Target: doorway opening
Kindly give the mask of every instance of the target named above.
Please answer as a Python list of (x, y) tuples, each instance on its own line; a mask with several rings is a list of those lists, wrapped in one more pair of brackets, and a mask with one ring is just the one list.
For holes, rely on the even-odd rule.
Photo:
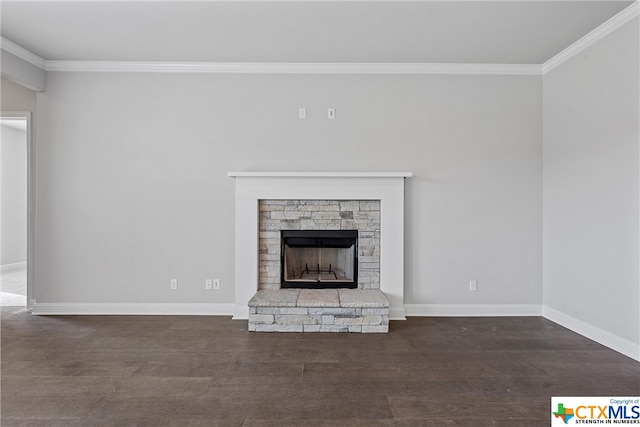
[(1, 235), (0, 250), (0, 305), (4, 307), (18, 307), (31, 308), (32, 297), (31, 286), (29, 286), (33, 245), (31, 245), (32, 221), (30, 194), (31, 151), (30, 146), (30, 112), (9, 113), (1, 112), (0, 117), (0, 224)]

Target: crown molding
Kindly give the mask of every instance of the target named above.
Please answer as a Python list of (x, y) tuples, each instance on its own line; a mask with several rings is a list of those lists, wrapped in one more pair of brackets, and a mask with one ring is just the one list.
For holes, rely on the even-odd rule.
[(542, 75), (542, 67), (537, 64), (456, 64), (434, 63), (261, 63), (187, 62), (150, 62), (128, 61), (46, 61), (46, 70), (58, 72), (143, 72), (188, 73), (281, 74), (475, 74), (498, 75)]
[(638, 0), (629, 6), (565, 49), (547, 61), (542, 66), (542, 73), (545, 74), (582, 51), (586, 49), (625, 24), (640, 15), (640, 6)]
[(26, 61), (44, 70), (48, 69), (47, 68), (47, 61), (44, 59), (13, 42), (1, 36), (0, 46), (1, 44), (1, 49), (16, 56), (17, 57)]
[(1, 48), (6, 51), (46, 71), (59, 72), (135, 72), (180, 73), (245, 74), (429, 74), (452, 75), (543, 75), (640, 15), (640, 5), (637, 1), (547, 61), (543, 64), (488, 64), (438, 63), (310, 63), (226, 62), (158, 62), (136, 61), (85, 61), (63, 60), (46, 60), (5, 38), (1, 37)]
[(59, 72), (141, 72), (174, 73), (251, 74), (416, 74), (491, 75), (542, 75), (542, 66), (537, 64), (486, 64), (444, 63), (309, 63), (235, 62), (170, 62), (124, 61), (46, 60), (2, 36), (1, 43), (2, 49), (46, 71)]

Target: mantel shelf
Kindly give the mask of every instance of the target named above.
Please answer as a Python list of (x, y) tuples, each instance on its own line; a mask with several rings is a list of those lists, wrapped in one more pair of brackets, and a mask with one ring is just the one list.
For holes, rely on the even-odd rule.
[(268, 178), (273, 177), (277, 178), (288, 177), (294, 178), (315, 177), (338, 178), (408, 178), (413, 176), (411, 172), (228, 172), (228, 176), (233, 178), (244, 177), (257, 177)]

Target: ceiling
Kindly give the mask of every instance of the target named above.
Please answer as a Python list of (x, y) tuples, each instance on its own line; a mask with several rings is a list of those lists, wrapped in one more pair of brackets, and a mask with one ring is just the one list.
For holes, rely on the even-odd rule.
[(549, 1), (400, 1), (126, 1), (1, 1), (1, 35), (46, 60), (223, 62), (350, 63), (431, 63), (542, 64), (634, 2), (613, 0)]

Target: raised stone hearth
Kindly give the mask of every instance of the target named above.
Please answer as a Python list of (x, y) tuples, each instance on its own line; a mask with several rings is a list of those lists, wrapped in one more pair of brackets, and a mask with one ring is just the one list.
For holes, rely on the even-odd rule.
[(368, 333), (387, 333), (389, 326), (389, 302), (382, 292), (377, 290), (339, 289), (281, 289), (279, 290), (259, 290), (249, 302), (249, 331), (262, 332), (345, 332)]

